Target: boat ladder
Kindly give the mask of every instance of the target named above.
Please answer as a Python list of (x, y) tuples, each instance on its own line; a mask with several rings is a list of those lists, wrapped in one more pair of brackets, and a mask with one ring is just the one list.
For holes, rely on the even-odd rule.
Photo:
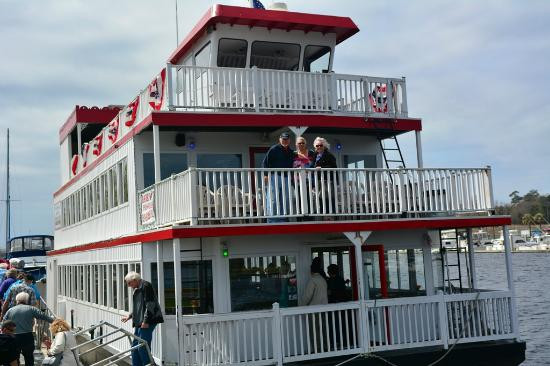
[[(469, 257), (467, 254), (466, 248), (460, 246), (460, 236), (457, 229), (452, 229), (452, 236), (443, 237), (442, 230), (439, 231), (440, 241), (440, 258), (442, 262), (442, 284), (444, 293), (449, 294), (458, 293), (462, 293), (466, 287), (466, 286), (471, 288), (471, 281)], [(456, 253), (456, 257), (452, 258), (450, 253)], [(464, 277), (464, 268), (465, 270), (466, 281), (463, 281)], [(445, 243), (450, 243), (450, 246), (445, 246)], [(464, 253), (464, 257), (460, 255)]]
[[(82, 362), (80, 361), (80, 357), (89, 353), (96, 352), (100, 350), (104, 350), (111, 344), (122, 339), (127, 338), (129, 343), (128, 348), (124, 348), (108, 357), (89, 365), (90, 366), (106, 366), (116, 364), (131, 355), (132, 351), (144, 348), (149, 356), (149, 362), (147, 365), (155, 366), (155, 363), (149, 347), (146, 341), (123, 328), (116, 326), (104, 321), (98, 324), (79, 331), (75, 335), (81, 335), (90, 334), (90, 340), (84, 342), (71, 349), (79, 365), (82, 366)], [(94, 338), (94, 335), (97, 329), (100, 335)], [(81, 351), (84, 347), (85, 349)]]

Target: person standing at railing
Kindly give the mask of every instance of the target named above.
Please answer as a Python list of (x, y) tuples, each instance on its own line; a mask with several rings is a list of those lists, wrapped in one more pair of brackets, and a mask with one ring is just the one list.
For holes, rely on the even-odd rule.
[(52, 323), (54, 319), (44, 313), (34, 306), (28, 305), (30, 296), (27, 292), (21, 292), (16, 295), (16, 305), (7, 311), (4, 316), (4, 320), (12, 320), (16, 325), (15, 335), (18, 342), (25, 361), (25, 365), (34, 365), (34, 338), (33, 331), (34, 319), (40, 319)]
[[(330, 206), (332, 206), (332, 212), (336, 212), (334, 197), (334, 187), (337, 182), (337, 177), (327, 172), (316, 174), (316, 189), (319, 196), (320, 205), (317, 208), (316, 213), (321, 214), (329, 214), (331, 210)], [(314, 141), (315, 154), (314, 167), (317, 168), (337, 168), (336, 157), (329, 152), (330, 146), (326, 139), (318, 136)], [(325, 216), (325, 220), (332, 221), (332, 217)]]
[[(307, 148), (307, 142), (305, 138), (301, 136), (296, 139), (296, 146), (295, 155), (293, 163), (293, 168), (300, 169), (309, 168), (313, 167), (313, 164), (315, 160), (315, 153)], [(294, 184), (304, 184), (306, 188), (308, 186), (308, 182), (304, 171), (300, 171), (294, 174)], [(307, 220), (307, 218), (298, 217), (297, 221)], [(309, 212), (309, 207), (304, 208), (304, 212)], [(305, 205), (309, 205), (307, 199), (305, 200)], [(302, 194), (300, 190), (298, 190), (298, 195)], [(302, 202), (301, 198), (299, 201)], [(307, 192), (307, 189), (304, 191)]]
[[(122, 318), (122, 323), (132, 319), (132, 325), (134, 328), (134, 334), (146, 341), (150, 350), (152, 340), (153, 332), (157, 324), (164, 322), (160, 305), (157, 299), (155, 292), (151, 283), (142, 279), (140, 274), (136, 272), (128, 272), (124, 278), (127, 286), (133, 289), (133, 306), (132, 311), (129, 315)], [(132, 350), (132, 366), (144, 366), (151, 363), (147, 350), (143, 346)], [(135, 338), (131, 345), (134, 347), (138, 345), (138, 342)]]
[[(288, 210), (289, 201), (288, 196), (290, 192), (290, 187), (288, 187), (288, 180), (286, 179), (288, 173), (275, 172), (270, 175), (264, 171), (264, 179), (267, 186), (268, 184), (266, 195), (267, 214), (270, 216), (267, 220), (268, 223), (281, 222), (289, 221), (284, 216), (289, 212), (285, 212), (285, 208)], [(290, 147), (290, 136), (288, 132), (284, 132), (280, 134), (278, 144), (272, 146), (268, 151), (262, 163), (262, 168), (271, 168), (275, 169), (286, 168), (292, 168), (294, 160), (294, 152)], [(280, 216), (276, 218), (272, 216)]]

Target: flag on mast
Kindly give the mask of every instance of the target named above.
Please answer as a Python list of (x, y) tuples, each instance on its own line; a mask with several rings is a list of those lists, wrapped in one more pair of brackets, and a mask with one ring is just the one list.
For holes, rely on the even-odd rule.
[(261, 1), (257, 0), (250, 0), (250, 6), (253, 8), (257, 9), (261, 9), (265, 10), (265, 8)]

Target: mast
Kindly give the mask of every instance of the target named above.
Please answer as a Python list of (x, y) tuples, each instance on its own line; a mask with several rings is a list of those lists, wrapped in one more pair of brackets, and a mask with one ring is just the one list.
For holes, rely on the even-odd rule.
[(7, 130), (7, 150), (6, 173), (6, 220), (5, 227), (6, 233), (5, 231), (6, 239), (6, 255), (9, 249), (8, 247), (10, 236), (10, 182), (9, 159), (9, 127)]

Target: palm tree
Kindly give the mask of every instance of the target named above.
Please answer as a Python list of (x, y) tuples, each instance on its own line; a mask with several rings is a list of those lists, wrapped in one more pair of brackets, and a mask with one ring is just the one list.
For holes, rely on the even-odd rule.
[(533, 224), (534, 220), (532, 215), (527, 213), (523, 215), (521, 219), (523, 225), (528, 225), (529, 227), (529, 236), (531, 236), (531, 225)]
[(542, 233), (542, 229), (541, 225), (546, 221), (543, 214), (539, 212), (533, 216), (533, 220), (535, 224), (536, 223), (541, 231)]

